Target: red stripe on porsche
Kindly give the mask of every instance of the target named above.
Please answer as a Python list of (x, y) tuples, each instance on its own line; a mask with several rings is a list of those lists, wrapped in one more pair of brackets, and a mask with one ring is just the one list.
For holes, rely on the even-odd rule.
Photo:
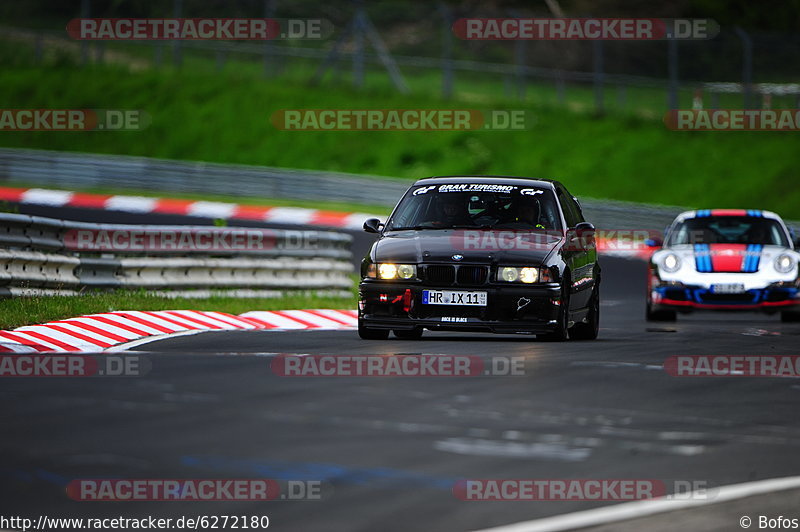
[(746, 216), (748, 212), (744, 209), (714, 209), (710, 211), (712, 216)]
[(709, 246), (713, 272), (742, 272), (746, 254), (747, 244), (712, 244)]

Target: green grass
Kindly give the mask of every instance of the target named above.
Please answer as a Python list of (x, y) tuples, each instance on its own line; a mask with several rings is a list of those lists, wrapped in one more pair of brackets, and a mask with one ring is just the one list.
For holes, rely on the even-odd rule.
[[(532, 86), (524, 104), (507, 97), (495, 88), (492, 94), (478, 79), (473, 97), (459, 91), (456, 101), (442, 102), (435, 82), (421, 78), (430, 90), (416, 90), (410, 96), (397, 95), (385, 82), (385, 75), (374, 70), (367, 77), (367, 89), (356, 94), (344, 75), (339, 86), (330, 81), (313, 88), (290, 71), (274, 79), (263, 79), (254, 63), (240, 69), (232, 60), (220, 74), (189, 59), (181, 72), (173, 69), (131, 71), (120, 66), (73, 67), (63, 57), (57, 62), (34, 67), (16, 63), (5, 71), (0, 96), (6, 107), (39, 107), (137, 108), (146, 110), (154, 120), (149, 128), (140, 132), (37, 133), (5, 132), (0, 135), (0, 145), (302, 168), (415, 178), (438, 174), (500, 173), (555, 178), (567, 184), (572, 192), (580, 196), (703, 207), (744, 207), (772, 209), (790, 218), (800, 218), (800, 189), (793, 186), (800, 157), (796, 133), (734, 132), (675, 132), (665, 129), (659, 114), (615, 113), (594, 117), (588, 105), (579, 105), (586, 93), (573, 101), (568, 88), (566, 108), (554, 105), (548, 98), (536, 96), (553, 88)], [(445, 108), (524, 109), (533, 114), (535, 124), (526, 131), (414, 132), (337, 132), (277, 131), (268, 120), (275, 110), (297, 108)], [(654, 93), (644, 93), (635, 98), (656, 102)], [(239, 201), (235, 185), (231, 182), (230, 201)], [(690, 104), (685, 94), (682, 106)]]
[(0, 300), (0, 329), (8, 329), (88, 314), (114, 311), (137, 310), (185, 310), (215, 311), (238, 314), (254, 310), (280, 310), (325, 308), (344, 309), (356, 309), (356, 296), (348, 297), (324, 297), (312, 294), (288, 295), (276, 298), (263, 298), (243, 299), (228, 297), (213, 297), (205, 299), (191, 299), (183, 298), (169, 299), (148, 294), (143, 291), (117, 291), (106, 293), (97, 293), (75, 296), (24, 297), (12, 299)]

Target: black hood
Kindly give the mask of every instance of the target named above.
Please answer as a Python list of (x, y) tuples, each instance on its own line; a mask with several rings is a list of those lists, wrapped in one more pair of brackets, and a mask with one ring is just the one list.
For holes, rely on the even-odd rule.
[(381, 239), (375, 243), (370, 253), (371, 262), (419, 263), (428, 262), (454, 262), (453, 255), (464, 256), (459, 262), (467, 263), (490, 264), (504, 263), (513, 264), (543, 265), (550, 254), (563, 242), (563, 238), (552, 235), (538, 238), (534, 241), (525, 238), (524, 234), (515, 235), (508, 231), (470, 231), (447, 229), (427, 229), (423, 230), (393, 231), (385, 233)]

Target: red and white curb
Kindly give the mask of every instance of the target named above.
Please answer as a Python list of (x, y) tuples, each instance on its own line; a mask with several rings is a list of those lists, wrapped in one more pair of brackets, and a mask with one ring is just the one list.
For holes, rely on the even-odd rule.
[(278, 207), (243, 205), (232, 203), (138, 196), (93, 194), (51, 189), (31, 188), (0, 187), (0, 200), (56, 207), (77, 207), (145, 214), (149, 213), (182, 215), (212, 218), (235, 219), (283, 224), (321, 226), (345, 229), (361, 229), (365, 220), (369, 218), (382, 218), (374, 214), (331, 211), (294, 207)]
[(176, 310), (172, 311), (120, 311), (88, 315), (36, 325), (26, 326), (9, 331), (0, 331), (0, 352), (49, 352), (53, 351), (92, 352), (118, 349), (134, 342), (141, 345), (142, 340), (217, 330), (254, 330), (258, 329), (278, 331), (293, 330), (351, 330), (357, 328), (357, 310), (316, 309), (311, 310), (253, 311), (238, 315), (209, 311)]

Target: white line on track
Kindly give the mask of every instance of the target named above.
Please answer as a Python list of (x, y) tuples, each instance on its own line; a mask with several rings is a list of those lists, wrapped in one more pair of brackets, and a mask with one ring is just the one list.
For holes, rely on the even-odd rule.
[(724, 486), (715, 489), (717, 496), (710, 498), (703, 492), (693, 492), (680, 495), (681, 499), (659, 499), (636, 501), (571, 513), (480, 530), (475, 532), (556, 532), (574, 530), (634, 519), (684, 509), (696, 508), (778, 491), (800, 488), (800, 476), (791, 476)]

